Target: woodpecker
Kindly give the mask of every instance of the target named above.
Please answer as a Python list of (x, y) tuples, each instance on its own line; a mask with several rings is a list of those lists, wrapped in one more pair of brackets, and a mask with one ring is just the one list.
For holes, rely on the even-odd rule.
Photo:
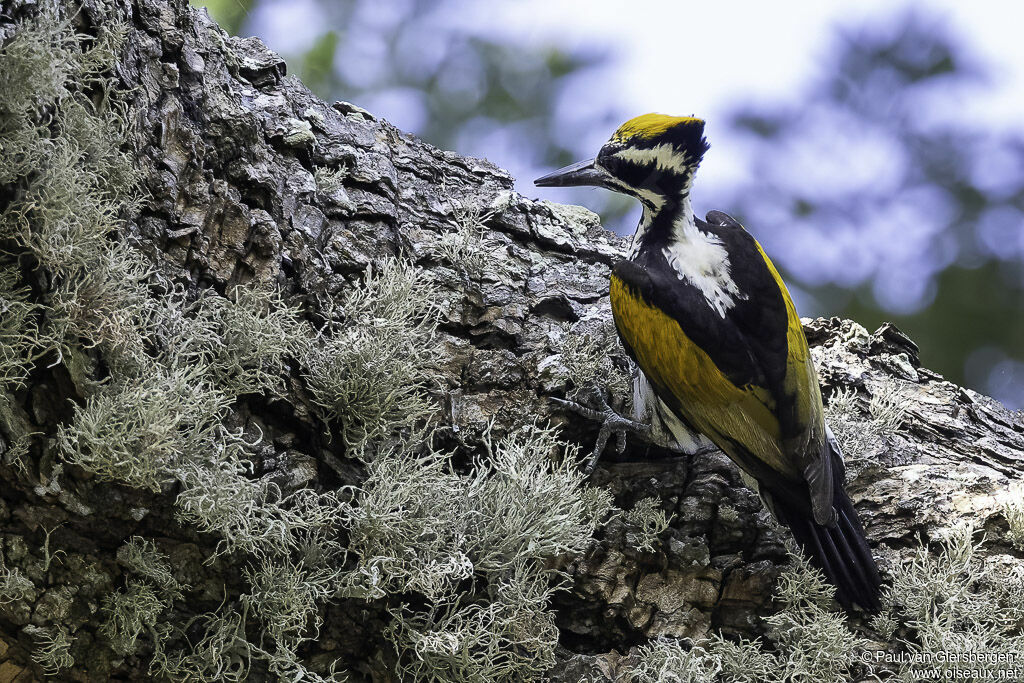
[[(621, 125), (593, 159), (574, 164), (535, 180), (536, 186), (599, 186), (638, 199), (643, 213), (625, 259), (613, 266), (610, 284), (610, 300), (618, 336), (656, 398), (656, 413), (668, 418), (669, 430), (681, 441), (691, 430), (705, 436), (737, 465), (745, 482), (758, 492), (767, 509), (791, 531), (803, 553), (837, 586), (836, 597), (846, 610), (855, 605), (870, 611), (878, 610), (880, 577), (857, 514), (844, 488), (845, 469), (840, 448), (825, 423), (820, 387), (797, 310), (779, 273), (756, 239), (728, 214), (711, 210), (703, 221), (694, 216), (689, 195), (696, 170), (708, 148), (703, 119), (651, 113), (634, 118)], [(632, 424), (626, 417), (608, 415), (617, 429)], [(649, 434), (650, 426), (633, 425)]]

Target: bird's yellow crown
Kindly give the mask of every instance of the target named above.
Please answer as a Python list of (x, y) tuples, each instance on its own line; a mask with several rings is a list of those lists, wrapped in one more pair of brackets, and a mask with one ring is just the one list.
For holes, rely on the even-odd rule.
[(657, 137), (676, 127), (685, 128), (695, 127), (703, 131), (704, 120), (696, 117), (682, 117), (672, 116), (656, 113), (649, 113), (632, 118), (621, 125), (611, 138), (616, 141), (623, 142), (633, 139), (649, 139)]

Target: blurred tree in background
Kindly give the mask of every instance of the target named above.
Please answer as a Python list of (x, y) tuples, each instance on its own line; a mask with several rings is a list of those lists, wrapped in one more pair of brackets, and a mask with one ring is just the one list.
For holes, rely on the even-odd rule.
[(792, 283), (815, 299), (808, 308), (853, 319), (872, 329), (885, 320), (892, 320), (921, 345), (923, 363), (953, 380), (989, 393), (1016, 407), (1024, 406), (1024, 138), (1019, 130), (998, 133), (969, 114), (971, 96), (986, 86), (986, 70), (971, 59), (968, 50), (935, 20), (913, 12), (839, 35), (821, 77), (783, 105), (746, 104), (737, 109), (730, 124), (748, 133), (752, 145), (748, 181), (731, 190), (726, 204), (756, 227), (760, 239)]
[[(730, 154), (746, 149), (747, 179), (732, 188), (719, 188), (713, 205), (734, 214), (750, 226), (784, 271), (804, 314), (841, 315), (871, 328), (892, 319), (921, 345), (923, 363), (954, 380), (990, 394), (1015, 407), (1024, 407), (1024, 138), (1019, 130), (1002, 133), (971, 117), (963, 104), (987, 85), (986, 70), (942, 23), (919, 13), (882, 17), (861, 29), (836, 32), (817, 78), (786, 102), (743, 102), (730, 118)], [(293, 54), (283, 51), (292, 71), (323, 98), (351, 101), (440, 147), (489, 158), (503, 167), (547, 170), (591, 155), (595, 130), (599, 140), (633, 112), (593, 77), (610, 66), (605, 51), (567, 52), (557, 46), (530, 45), (462, 20), (456, 3), (431, 0), (210, 0), (201, 3), (228, 31), (245, 35), (288, 31), (296, 18), (314, 37)], [(599, 209), (606, 224), (621, 228), (630, 203), (609, 192), (586, 193), (586, 205)], [(565, 200), (581, 202), (582, 189)]]

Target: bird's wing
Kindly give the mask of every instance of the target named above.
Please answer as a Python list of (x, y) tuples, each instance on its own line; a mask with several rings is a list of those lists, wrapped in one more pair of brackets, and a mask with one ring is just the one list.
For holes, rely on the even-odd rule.
[(707, 307), (700, 293), (679, 279), (669, 266), (621, 262), (612, 272), (611, 301), (619, 335), (660, 396), (683, 419), (710, 438), (754, 478), (774, 488), (788, 489), (801, 480), (807, 481), (816, 518), (830, 514), (832, 500), (831, 471), (824, 456), (820, 392), (797, 312), (778, 274), (755, 240), (724, 214), (717, 214), (715, 223), (729, 247), (735, 281), (747, 298), (738, 302), (724, 317)]
[[(713, 346), (693, 339), (680, 325), (680, 313), (687, 305), (645, 269), (628, 260), (615, 265), (611, 278), (610, 295), (616, 327), (627, 351), (639, 365), (661, 399), (688, 424), (706, 435), (757, 479), (778, 477), (797, 478), (799, 474), (782, 451), (780, 424), (775, 414), (776, 402), (761, 380), (752, 356), (740, 337), (723, 328), (718, 336), (732, 337), (731, 342)], [(718, 362), (707, 352), (715, 347)], [(754, 381), (744, 381), (738, 377), (751, 377)]]
[[(757, 267), (766, 269), (774, 284), (774, 289), (781, 297), (785, 307), (785, 355), (781, 358), (764, 358), (764, 362), (781, 365), (783, 371), (771, 389), (777, 403), (776, 414), (781, 426), (783, 451), (795, 458), (801, 468), (809, 489), (814, 517), (821, 524), (835, 523), (833, 467), (842, 467), (842, 461), (835, 462), (827, 446), (821, 394), (817, 375), (799, 316), (786, 286), (774, 265), (756, 240), (744, 231), (743, 235), (755, 248), (758, 256)], [(747, 337), (759, 334), (756, 329), (743, 329)]]

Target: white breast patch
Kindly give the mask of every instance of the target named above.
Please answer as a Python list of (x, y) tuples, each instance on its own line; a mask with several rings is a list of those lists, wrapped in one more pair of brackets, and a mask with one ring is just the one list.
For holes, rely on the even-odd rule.
[(679, 277), (700, 290), (710, 306), (724, 318), (737, 301), (747, 299), (746, 294), (740, 291), (730, 274), (730, 261), (727, 251), (719, 238), (699, 230), (693, 220), (692, 211), (684, 210), (675, 224), (672, 244), (662, 249), (663, 256)]

